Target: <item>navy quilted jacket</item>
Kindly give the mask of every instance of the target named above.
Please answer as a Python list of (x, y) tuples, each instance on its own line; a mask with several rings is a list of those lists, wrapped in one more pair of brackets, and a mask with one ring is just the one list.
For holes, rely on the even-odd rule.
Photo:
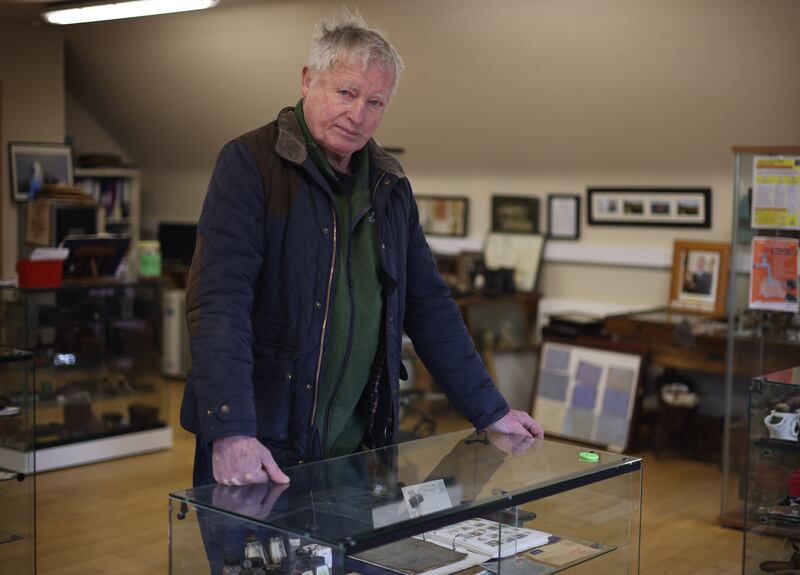
[[(292, 109), (288, 107), (271, 123), (228, 143), (220, 152), (203, 207), (187, 293), (187, 315), (193, 364), (181, 410), (181, 424), (207, 445), (216, 438), (233, 435), (257, 436), (272, 452), (279, 464), (288, 465), (321, 457), (316, 405), (329, 308), (334, 286), (338, 233), (330, 188), (309, 157)], [(398, 381), (404, 371), (401, 360), (402, 329), (406, 330), (423, 362), (460, 412), (478, 428), (486, 427), (507, 413), (509, 409), (479, 357), (446, 284), (442, 280), (420, 226), (418, 212), (408, 180), (397, 161), (370, 140), (370, 177), (380, 250), (381, 278), (385, 296), (384, 335), (386, 358), (382, 368), (371, 437), (365, 438), (371, 446), (386, 445), (396, 436), (399, 405)]]

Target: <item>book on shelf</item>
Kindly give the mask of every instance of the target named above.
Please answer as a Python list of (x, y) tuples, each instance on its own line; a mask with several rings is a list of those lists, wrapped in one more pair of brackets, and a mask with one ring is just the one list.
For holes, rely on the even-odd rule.
[(82, 189), (100, 205), (106, 218), (110, 220), (118, 220), (129, 217), (131, 198), (131, 182), (129, 178), (109, 177), (83, 177), (75, 179), (75, 184)]

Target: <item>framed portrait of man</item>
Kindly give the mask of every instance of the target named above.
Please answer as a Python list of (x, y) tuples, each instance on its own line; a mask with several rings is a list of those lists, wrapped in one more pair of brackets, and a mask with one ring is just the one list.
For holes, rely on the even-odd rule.
[(726, 243), (712, 242), (698, 242), (677, 240), (674, 245), (670, 303), (670, 309), (699, 313), (721, 317), (725, 314), (730, 245)]

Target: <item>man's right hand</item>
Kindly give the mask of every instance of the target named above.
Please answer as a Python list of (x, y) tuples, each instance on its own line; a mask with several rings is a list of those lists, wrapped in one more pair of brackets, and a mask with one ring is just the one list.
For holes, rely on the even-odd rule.
[(232, 436), (217, 439), (213, 441), (213, 471), (214, 479), (221, 485), (239, 485), (261, 483), (265, 483), (270, 480), (276, 483), (289, 483), (289, 477), (283, 473), (266, 447), (254, 437), (244, 436)]

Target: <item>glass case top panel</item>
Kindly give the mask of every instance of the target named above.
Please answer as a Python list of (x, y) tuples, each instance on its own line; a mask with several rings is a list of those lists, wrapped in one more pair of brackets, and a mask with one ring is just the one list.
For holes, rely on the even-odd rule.
[(768, 383), (772, 383), (796, 385), (800, 385), (800, 367), (796, 367), (788, 369), (775, 372), (765, 375), (760, 378)]
[(33, 357), (31, 352), (20, 350), (4, 347), (0, 347), (0, 363), (6, 363), (24, 361), (31, 361)]
[(199, 507), (236, 516), (337, 547), (364, 548), (493, 511), (616, 476), (639, 471), (642, 459), (542, 440), (466, 430), (285, 469), (292, 481), (287, 485), (207, 486), (176, 493), (171, 496)]

